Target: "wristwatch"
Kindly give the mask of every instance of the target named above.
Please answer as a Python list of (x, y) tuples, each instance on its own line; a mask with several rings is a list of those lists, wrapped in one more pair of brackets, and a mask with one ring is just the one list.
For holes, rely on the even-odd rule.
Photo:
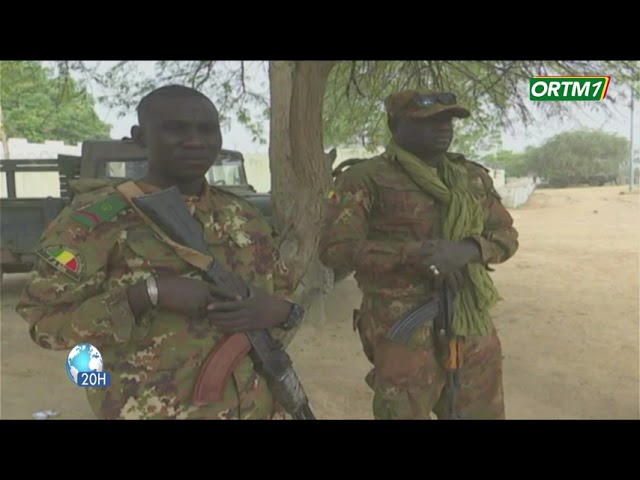
[(294, 328), (299, 325), (304, 317), (305, 311), (303, 307), (293, 302), (289, 302), (292, 306), (291, 310), (286, 320), (278, 326), (283, 330), (290, 330)]

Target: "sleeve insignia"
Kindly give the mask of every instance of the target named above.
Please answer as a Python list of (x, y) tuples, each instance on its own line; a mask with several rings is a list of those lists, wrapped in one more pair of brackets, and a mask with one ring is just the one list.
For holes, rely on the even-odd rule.
[(339, 202), (339, 197), (336, 191), (334, 190), (330, 190), (327, 195), (327, 199), (334, 204)]
[(115, 217), (120, 212), (129, 207), (129, 205), (126, 200), (116, 196), (110, 196), (82, 209), (76, 211), (70, 216), (77, 222), (89, 228), (92, 228)]
[(79, 281), (83, 272), (84, 266), (84, 262), (80, 254), (75, 250), (68, 247), (56, 245), (43, 248), (36, 251), (37, 255), (49, 264), (61, 272), (65, 274), (74, 280)]

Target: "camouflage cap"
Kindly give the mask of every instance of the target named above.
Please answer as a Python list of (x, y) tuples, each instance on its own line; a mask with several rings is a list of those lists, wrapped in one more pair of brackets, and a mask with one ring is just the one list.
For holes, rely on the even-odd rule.
[(470, 111), (458, 105), (455, 94), (448, 92), (441, 92), (426, 90), (406, 90), (389, 95), (384, 101), (385, 107), (390, 117), (429, 117), (443, 112), (447, 112), (454, 117), (465, 118), (470, 117)]

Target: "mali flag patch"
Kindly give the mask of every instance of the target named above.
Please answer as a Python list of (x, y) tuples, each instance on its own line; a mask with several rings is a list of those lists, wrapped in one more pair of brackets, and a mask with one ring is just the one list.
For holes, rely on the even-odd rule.
[(334, 190), (330, 190), (327, 195), (327, 198), (330, 202), (334, 203), (338, 203), (339, 201), (339, 197), (336, 191)]
[(89, 228), (92, 228), (115, 217), (120, 212), (129, 207), (128, 201), (116, 196), (110, 196), (91, 205), (82, 209), (76, 211), (70, 216), (77, 222)]
[(84, 263), (79, 253), (71, 248), (60, 246), (49, 246), (36, 251), (37, 255), (55, 268), (69, 276), (73, 279), (77, 281), (80, 279), (83, 271)]

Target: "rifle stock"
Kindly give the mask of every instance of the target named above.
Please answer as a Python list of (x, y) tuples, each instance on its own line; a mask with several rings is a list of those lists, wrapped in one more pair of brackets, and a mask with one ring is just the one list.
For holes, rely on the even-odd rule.
[[(304, 420), (314, 420), (305, 391), (293, 368), (291, 358), (266, 329), (244, 332), (250, 343), (252, 348), (249, 354), (256, 370), (265, 380), (276, 401), (295, 419)], [(205, 242), (201, 227), (188, 210), (180, 192), (175, 186), (161, 191), (139, 196), (133, 198), (134, 204), (174, 242), (197, 251), (207, 256), (211, 255)], [(243, 298), (248, 298), (250, 287), (237, 276), (230, 274), (213, 258), (208, 267), (203, 270), (207, 281), (227, 289)]]

